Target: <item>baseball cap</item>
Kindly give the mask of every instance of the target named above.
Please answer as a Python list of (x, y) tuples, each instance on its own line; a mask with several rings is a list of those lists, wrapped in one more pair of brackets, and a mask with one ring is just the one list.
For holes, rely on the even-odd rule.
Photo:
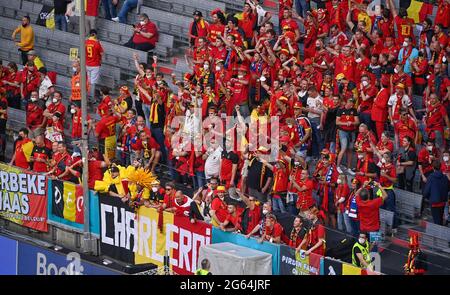
[(35, 50), (31, 50), (27, 52), (27, 55), (37, 55)]
[(193, 15), (196, 16), (203, 17), (202, 12), (198, 10), (197, 10), (195, 11), (194, 11)]
[(301, 102), (295, 102), (293, 106), (294, 109), (298, 108), (296, 109), (301, 109), (302, 107), (302, 106)]

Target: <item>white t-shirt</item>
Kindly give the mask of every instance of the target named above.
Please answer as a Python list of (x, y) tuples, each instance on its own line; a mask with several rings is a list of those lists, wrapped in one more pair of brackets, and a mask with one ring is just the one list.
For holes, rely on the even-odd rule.
[[(398, 98), (396, 94), (394, 93), (395, 94), (391, 95), (388, 101), (388, 106), (392, 107), (392, 114), (394, 114), (399, 111), (397, 109), (397, 104)], [(402, 98), (401, 99), (401, 103), (400, 107), (406, 108), (410, 108), (408, 107), (412, 106), (412, 102), (408, 95), (404, 94)]]
[(208, 179), (214, 176), (218, 176), (220, 171), (220, 165), (221, 159), (222, 147), (219, 145), (214, 151), (210, 152), (210, 153), (205, 162), (205, 175), (206, 179)]
[[(317, 110), (322, 111), (323, 99), (319, 94), (318, 96), (314, 98), (312, 97), (308, 97), (307, 102), (307, 106), (312, 109), (316, 109)], [(308, 118), (312, 119), (313, 118), (320, 118), (320, 115), (310, 112), (308, 112)]]
[(186, 114), (183, 131), (190, 136), (193, 137), (200, 132), (200, 119), (195, 112), (193, 113), (188, 109), (186, 112)]
[(257, 20), (257, 25), (260, 26), (261, 26), (264, 19), (267, 13), (268, 12), (259, 5), (257, 5), (256, 7), (257, 17), (258, 15)]
[(53, 84), (47, 74), (41, 83), (39, 87), (39, 98), (42, 99), (44, 98), (44, 96), (47, 92), (49, 88), (53, 86)]

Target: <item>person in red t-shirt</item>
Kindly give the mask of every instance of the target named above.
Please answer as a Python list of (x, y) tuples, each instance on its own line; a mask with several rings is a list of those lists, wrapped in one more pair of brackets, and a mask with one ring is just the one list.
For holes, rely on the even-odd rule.
[(365, 182), (362, 187), (358, 190), (356, 199), (356, 203), (358, 208), (358, 212), (360, 223), (360, 232), (378, 232), (380, 229), (380, 215), (379, 210), (387, 196), (387, 194), (383, 187), (377, 182), (373, 181), (371, 185), (381, 191), (381, 196), (370, 200), (370, 192), (366, 188), (371, 182)]
[(314, 205), (306, 212), (306, 216), (311, 222), (311, 226), (307, 234), (300, 245), (296, 250), (298, 251), (301, 249), (307, 249), (305, 253), (308, 257), (312, 253), (323, 256), (325, 253), (325, 249), (326, 245), (325, 240), (325, 228), (322, 224), (318, 217), (319, 212), (318, 208)]
[(100, 152), (103, 154), (108, 151), (108, 157), (113, 158), (115, 154), (116, 144), (115, 140), (116, 130), (116, 123), (120, 122), (121, 116), (119, 114), (114, 115), (110, 113), (102, 118), (97, 123), (95, 127), (95, 133), (98, 139), (99, 147)]
[(42, 134), (44, 131), (44, 127), (46, 123), (46, 120), (44, 120), (43, 110), (38, 101), (38, 91), (33, 91), (30, 96), (30, 100), (27, 105), (26, 112), (26, 125), (30, 132), (31, 137)]
[(302, 212), (307, 211), (315, 202), (312, 195), (314, 187), (314, 183), (313, 180), (309, 179), (309, 173), (307, 169), (301, 171), (300, 181), (301, 182), (297, 183), (292, 175), (291, 175), (289, 179), (293, 186), (298, 192), (298, 198), (296, 203), (296, 207)]
[(197, 10), (193, 12), (194, 20), (190, 25), (189, 32), (190, 46), (195, 47), (197, 43), (197, 39), (201, 37), (205, 38), (208, 36), (209, 32), (209, 24), (203, 17), (202, 12), (201, 12)]
[(259, 241), (261, 243), (265, 241), (277, 244), (281, 244), (281, 240), (284, 230), (280, 223), (277, 222), (277, 219), (275, 215), (271, 213), (269, 213), (266, 217), (265, 222), (266, 220), (265, 225), (263, 233)]
[(385, 127), (388, 117), (388, 106), (387, 104), (389, 100), (390, 95), (389, 86), (390, 83), (387, 77), (383, 76), (381, 79), (381, 84), (382, 88), (378, 92), (375, 97), (373, 101), (370, 117), (375, 124), (376, 133), (379, 140), (384, 131)]
[(35, 145), (33, 148), (30, 159), (30, 162), (32, 162), (32, 170), (35, 172), (44, 173), (48, 172), (49, 168), (49, 161), (51, 157), (51, 150), (45, 146), (44, 137), (41, 135), (39, 135), (35, 137)]
[(244, 194), (238, 189), (236, 189), (236, 193), (240, 196), (241, 200), (243, 200), (246, 205), (248, 210), (243, 212), (248, 215), (247, 216), (247, 224), (244, 226), (242, 223), (242, 228), (243, 234), (244, 234), (248, 235), (245, 237), (249, 238), (251, 233), (253, 232), (255, 228), (259, 225), (263, 216), (262, 207), (259, 203), (256, 198), (252, 196), (248, 196)]
[(149, 51), (154, 49), (159, 36), (157, 28), (155, 24), (149, 20), (148, 14), (143, 13), (139, 15), (139, 23), (133, 26), (133, 30), (134, 32), (132, 36), (128, 42), (123, 45), (127, 47), (143, 51)]
[(29, 169), (29, 159), (28, 159), (33, 147), (32, 141), (28, 137), (29, 133), (28, 129), (24, 128), (19, 131), (19, 136), (14, 144), (14, 153), (11, 160), (9, 164), (10, 166), (14, 165), (21, 168), (25, 169)]
[(410, 37), (413, 43), (415, 39), (414, 32), (414, 26), (415, 22), (414, 19), (408, 17), (406, 8), (400, 7), (398, 11), (393, 2), (393, 0), (388, 0), (388, 6), (392, 13), (397, 29), (397, 38), (396, 40), (397, 44), (401, 45), (406, 37)]
[(443, 26), (445, 28), (449, 28), (450, 26), (450, 3), (446, 0), (438, 0), (438, 7), (435, 20), (435, 24), (439, 24)]
[(225, 17), (223, 13), (220, 9), (217, 9), (211, 12), (212, 22), (209, 26), (209, 30), (208, 39), (209, 40), (211, 45), (214, 46), (218, 46), (215, 44), (217, 39), (218, 40), (219, 40), (218, 36), (222, 36), (224, 32), (225, 28), (226, 21)]
[(87, 35), (91, 31), (89, 30), (95, 29), (95, 21), (97, 16), (98, 18), (99, 12), (98, 14), (100, 0), (89, 0), (91, 1), (86, 1), (85, 10), (86, 8), (85, 19), (85, 30)]
[(224, 200), (225, 196), (226, 190), (224, 186), (218, 186), (214, 193), (216, 195), (213, 199), (211, 203), (210, 210), (210, 214), (213, 226), (220, 226), (220, 224), (224, 222), (228, 213), (227, 209), (227, 205)]
[(104, 154), (104, 161), (102, 161), (97, 157), (98, 151), (96, 148), (89, 152), (88, 157), (88, 166), (89, 174), (88, 185), (89, 189), (94, 190), (96, 180), (97, 181), (101, 181), (103, 178), (103, 169), (109, 167), (110, 163), (108, 158)]
[(427, 180), (427, 178), (433, 171), (433, 169), (432, 164), (434, 160), (439, 159), (439, 151), (437, 147), (435, 145), (435, 140), (431, 138), (427, 138), (426, 144), (425, 148), (421, 149), (419, 153), (418, 154), (418, 166), (421, 178), (421, 187), (423, 187)]
[(91, 97), (94, 97), (95, 91), (95, 86), (98, 82), (100, 75), (100, 69), (102, 58), (104, 51), (101, 44), (97, 38), (97, 31), (93, 28), (89, 33), (89, 38), (85, 41), (86, 57), (86, 68), (89, 81), (91, 85), (90, 92), (91, 90)]
[(439, 100), (436, 94), (433, 93), (429, 95), (429, 99), (427, 104), (425, 118), (424, 116), (425, 121), (427, 137), (435, 139), (436, 145), (440, 147), (441, 150), (445, 150), (446, 142), (444, 138), (444, 128), (450, 128), (450, 122), (448, 117), (446, 108), (444, 106)]
[(228, 204), (227, 209), (228, 213), (224, 222), (219, 225), (220, 229), (224, 231), (237, 232), (241, 232), (242, 229), (241, 224), (241, 214), (243, 210), (242, 209), (237, 207), (236, 204), (230, 204), (232, 203)]

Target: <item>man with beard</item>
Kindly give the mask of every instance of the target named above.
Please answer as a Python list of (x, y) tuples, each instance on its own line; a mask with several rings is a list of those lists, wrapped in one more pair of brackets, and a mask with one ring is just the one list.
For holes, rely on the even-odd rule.
[(293, 248), (297, 251), (301, 250), (299, 247), (302, 241), (306, 234), (307, 230), (304, 226), (303, 224), (303, 220), (301, 217), (297, 216), (294, 219), (293, 223), (293, 227), (290, 233), (287, 233), (283, 235), (282, 239), (284, 243)]
[(202, 12), (201, 12), (197, 10), (193, 13), (194, 19), (195, 20), (191, 23), (189, 31), (190, 43), (191, 47), (195, 47), (197, 44), (196, 45), (197, 38), (202, 37), (207, 37), (209, 32), (209, 23), (203, 19), (203, 17)]

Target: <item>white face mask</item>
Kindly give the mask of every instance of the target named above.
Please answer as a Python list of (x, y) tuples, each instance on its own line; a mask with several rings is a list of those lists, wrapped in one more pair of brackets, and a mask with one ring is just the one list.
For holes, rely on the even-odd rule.
[(57, 98), (53, 98), (52, 101), (55, 105), (58, 101), (58, 99)]
[(207, 64), (206, 64), (203, 66), (205, 70), (208, 70), (209, 69), (209, 65)]
[(383, 164), (386, 164), (386, 159), (384, 158), (382, 158), (381, 161)]
[(240, 79), (244, 78), (244, 76), (242, 75), (238, 75), (239, 80)]
[(145, 25), (145, 21), (140, 21), (140, 25), (144, 26)]
[(360, 58), (358, 58), (355, 60), (357, 64), (358, 63), (359, 63), (363, 60)]
[(433, 147), (431, 146), (427, 146), (427, 150), (431, 152), (433, 149)]
[(359, 238), (358, 241), (360, 244), (365, 244), (366, 240), (362, 238)]
[(266, 215), (269, 211), (265, 209), (262, 211), (263, 215)]
[(360, 154), (358, 154), (358, 159), (360, 159), (360, 160), (364, 158), (364, 155)]
[(404, 47), (408, 47), (409, 43), (408, 45), (408, 42), (404, 41), (402, 45)]
[(151, 78), (152, 76), (151, 72), (150, 74), (146, 74), (146, 78)]
[(447, 162), (449, 161), (449, 157), (448, 156), (444, 156), (443, 159), (446, 163)]
[(155, 192), (159, 191), (158, 190), (158, 188), (156, 187), (152, 187), (152, 191)]
[(76, 73), (77, 72), (77, 68), (76, 67), (72, 67), (73, 72)]
[(157, 81), (155, 82), (159, 85), (161, 85), (162, 81)]
[(266, 81), (266, 77), (265, 76), (261, 76), (260, 79), (261, 82), (265, 82)]
[(294, 163), (295, 166), (299, 166), (300, 164), (300, 162), (294, 162)]
[(220, 71), (221, 69), (221, 67), (220, 66), (216, 66), (215, 69), (216, 71)]
[(342, 182), (342, 180), (341, 179), (337, 179), (337, 184), (341, 184)]
[(362, 85), (365, 87), (367, 87), (369, 85), (368, 81), (362, 81)]
[(72, 108), (70, 112), (73, 114), (77, 113), (76, 112), (76, 109)]
[(288, 127), (291, 128), (293, 127), (292, 124), (288, 124)]
[(394, 73), (398, 74), (398, 72), (399, 72), (397, 68), (395, 68), (394, 71)]
[(38, 101), (37, 100), (37, 98), (36, 97), (32, 97), (30, 98), (32, 102)]

